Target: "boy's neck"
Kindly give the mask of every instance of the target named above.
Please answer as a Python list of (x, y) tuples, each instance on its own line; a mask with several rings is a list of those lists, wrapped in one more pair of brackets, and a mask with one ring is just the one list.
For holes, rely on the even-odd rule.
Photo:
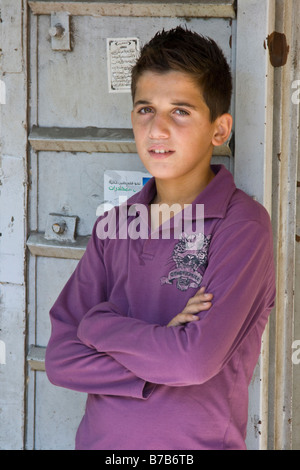
[(215, 175), (210, 166), (205, 173), (194, 177), (191, 182), (191, 178), (182, 178), (174, 180), (163, 180), (156, 178), (156, 185), (157, 193), (151, 204), (167, 204), (170, 206), (173, 204), (180, 204), (183, 209), (184, 204), (191, 204), (213, 179)]

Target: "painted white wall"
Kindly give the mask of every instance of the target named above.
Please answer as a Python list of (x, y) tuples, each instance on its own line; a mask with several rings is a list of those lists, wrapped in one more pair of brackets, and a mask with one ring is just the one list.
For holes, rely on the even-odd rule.
[(2, 343), (2, 353), (5, 344), (5, 360), (0, 360), (0, 449), (22, 449), (24, 445), (24, 426), (25, 410), (24, 391), (25, 377), (24, 373), (25, 355), (26, 312), (25, 259), (26, 227), (27, 157), (27, 81), (26, 58), (26, 30), (23, 26), (26, 16), (23, 11), (23, 0), (1, 0), (1, 9), (0, 40), (2, 52), (0, 54), (0, 81), (1, 85), (0, 102), (0, 257), (0, 339)]

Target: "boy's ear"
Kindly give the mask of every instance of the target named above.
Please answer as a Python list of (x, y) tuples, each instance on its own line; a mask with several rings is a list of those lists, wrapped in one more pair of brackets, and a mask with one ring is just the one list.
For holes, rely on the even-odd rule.
[(232, 117), (229, 113), (225, 113), (217, 118), (215, 122), (215, 131), (213, 135), (212, 144), (215, 146), (219, 146), (226, 142), (228, 139), (230, 135), (232, 127), (233, 121)]

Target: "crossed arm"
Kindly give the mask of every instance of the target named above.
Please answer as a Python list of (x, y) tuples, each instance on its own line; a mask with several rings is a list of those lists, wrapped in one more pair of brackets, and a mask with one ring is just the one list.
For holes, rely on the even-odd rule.
[[(49, 380), (56, 385), (85, 393), (124, 396), (142, 399), (146, 399), (151, 391), (146, 380), (139, 377), (106, 353), (97, 351), (93, 346), (87, 346), (77, 337), (78, 325), (74, 323), (60, 319), (52, 311), (52, 334), (46, 352), (46, 370)], [(199, 320), (197, 313), (210, 309), (212, 294), (205, 294), (205, 288), (201, 288), (188, 302), (183, 311), (173, 317), (167, 326), (174, 327)]]
[(169, 322), (168, 327), (174, 326), (178, 326), (183, 325), (190, 322), (200, 320), (198, 315), (202, 311), (208, 310), (211, 306), (211, 302), (213, 298), (213, 294), (205, 292), (205, 287), (201, 287), (194, 296), (189, 299), (183, 311), (178, 314)]
[[(87, 266), (91, 273), (99, 273), (100, 256), (95, 256), (95, 250), (87, 250), (84, 260), (70, 280), (71, 288), (65, 288), (51, 312), (52, 332), (46, 354), (46, 370), (50, 381), (57, 385), (88, 393), (116, 395), (146, 399), (149, 393), (148, 383), (159, 383), (171, 386), (190, 385), (208, 380), (220, 371), (246, 336), (258, 323), (261, 330), (273, 305), (274, 292), (272, 278), (270, 240), (270, 235), (255, 222), (249, 222), (225, 231), (211, 248), (211, 258), (219, 261), (209, 263), (203, 279), (208, 291), (214, 293), (213, 302), (211, 293), (206, 299), (203, 287), (191, 298), (184, 309), (173, 317), (167, 326), (154, 325), (123, 315), (116, 306), (107, 301), (99, 302), (99, 298), (106, 299), (106, 293), (95, 289), (95, 282), (99, 283), (99, 277), (87, 276)], [(82, 293), (87, 291), (91, 292), (87, 302)]]
[[(146, 380), (140, 377), (121, 364), (104, 351), (100, 351), (93, 346), (87, 345), (78, 335), (78, 328), (82, 320), (92, 307), (101, 305), (101, 299), (105, 300), (107, 296), (105, 282), (99, 282), (99, 278), (105, 279), (105, 267), (101, 265), (104, 253), (99, 252), (96, 235), (94, 230), (92, 238), (84, 256), (75, 271), (62, 291), (50, 312), (50, 316), (52, 328), (50, 339), (47, 347), (45, 360), (46, 372), (50, 381), (55, 385), (86, 393), (125, 396), (143, 399), (147, 398), (149, 391)], [(212, 297), (206, 298), (202, 287), (188, 302), (183, 311), (178, 314), (174, 313), (174, 317), (168, 325), (174, 327), (198, 320), (197, 313), (208, 309), (211, 304), (207, 303)], [(83, 293), (90, 292), (89, 298)]]

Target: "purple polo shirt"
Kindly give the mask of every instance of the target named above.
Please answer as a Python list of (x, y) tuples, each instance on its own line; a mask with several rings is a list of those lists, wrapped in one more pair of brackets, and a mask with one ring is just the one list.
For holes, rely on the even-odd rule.
[[(59, 386), (88, 393), (86, 411), (78, 430), (76, 440), (76, 449), (139, 449), (162, 450), (245, 449), (245, 443), (248, 411), (248, 388), (260, 351), (262, 334), (275, 299), (275, 282), (270, 219), (265, 209), (235, 186), (232, 175), (222, 166), (216, 165), (211, 167), (216, 175), (194, 202), (193, 207), (204, 203), (204, 233), (185, 234), (181, 237), (155, 238), (149, 232), (139, 237), (125, 237), (122, 226), (122, 238), (118, 237), (121, 227), (120, 218), (116, 217), (116, 237), (99, 238), (105, 215), (96, 222), (86, 252), (50, 312), (52, 331), (46, 354), (46, 371), (51, 382)], [(214, 295), (212, 308), (199, 314), (201, 320), (177, 327), (167, 327), (168, 322), (185, 307), (188, 300), (202, 286)], [(140, 192), (127, 202), (132, 211), (128, 217), (127, 227), (140, 217), (133, 209), (139, 205), (148, 206), (155, 194), (155, 180), (151, 179)], [(120, 215), (120, 208), (113, 215)], [(139, 232), (136, 224), (134, 232)]]

